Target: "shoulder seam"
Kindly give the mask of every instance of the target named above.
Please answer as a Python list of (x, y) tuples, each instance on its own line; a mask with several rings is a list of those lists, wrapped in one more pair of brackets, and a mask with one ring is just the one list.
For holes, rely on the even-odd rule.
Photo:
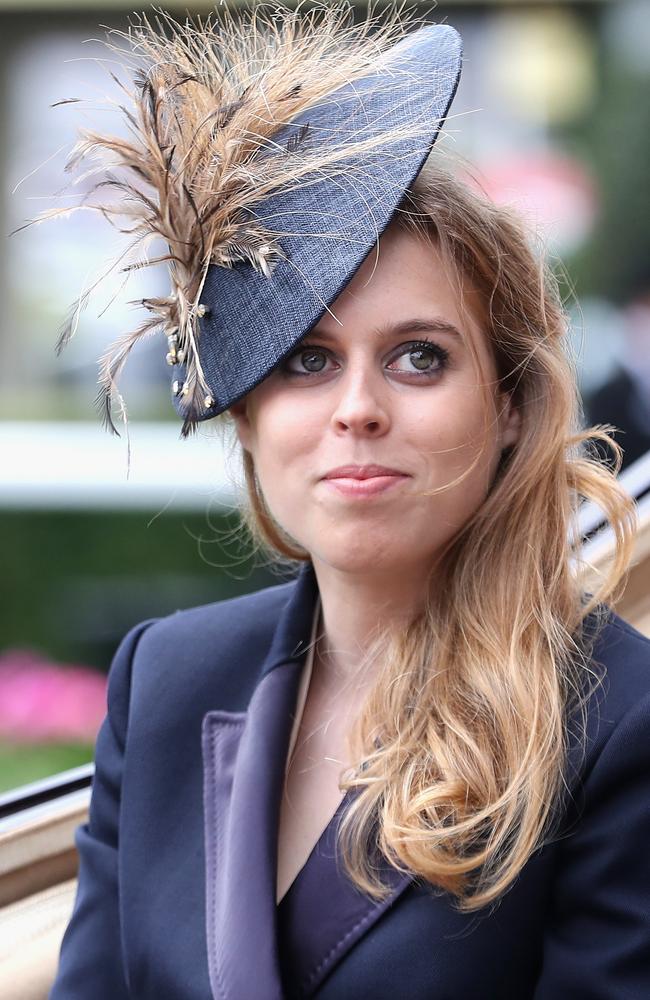
[(172, 620), (175, 616), (200, 611), (212, 611), (236, 601), (241, 601), (276, 592), (278, 597), (282, 597), (285, 590), (296, 581), (291, 580), (284, 583), (260, 588), (256, 590), (221, 598), (215, 601), (204, 604), (194, 605), (184, 608), (178, 608), (156, 618), (149, 620), (149, 624), (161, 623)]
[(647, 646), (650, 652), (650, 639), (623, 619), (617, 616), (617, 619), (610, 618), (609, 623), (620, 632), (633, 638), (642, 640), (643, 644)]
[(630, 706), (612, 727), (610, 732), (600, 749), (589, 770), (589, 775), (584, 779), (583, 784), (585, 785), (598, 766), (602, 757), (608, 749), (611, 742), (617, 733), (630, 717), (634, 717), (637, 713), (642, 716), (645, 712), (650, 718), (650, 690), (641, 699)]

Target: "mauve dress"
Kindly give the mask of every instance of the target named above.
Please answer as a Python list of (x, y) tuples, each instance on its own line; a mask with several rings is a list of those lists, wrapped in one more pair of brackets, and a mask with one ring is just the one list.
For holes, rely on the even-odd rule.
[[(332, 888), (344, 880), (348, 883), (348, 896), (357, 892), (343, 872), (342, 864), (337, 856), (337, 832), (338, 822), (347, 804), (356, 792), (352, 789), (343, 795), (334, 813), (326, 824), (306, 861), (277, 905), (277, 937), (281, 974), (287, 997), (302, 997), (309, 989), (310, 979), (321, 972), (319, 961), (325, 953), (331, 961), (340, 942), (341, 928), (339, 903), (341, 892), (333, 892)], [(311, 679), (316, 632), (320, 622), (321, 601), (317, 597), (309, 645), (301, 676), (287, 758), (287, 768), (294, 749)], [(361, 933), (368, 908), (368, 899), (358, 893), (358, 921), (352, 920), (353, 932)], [(324, 950), (326, 941), (331, 946)]]

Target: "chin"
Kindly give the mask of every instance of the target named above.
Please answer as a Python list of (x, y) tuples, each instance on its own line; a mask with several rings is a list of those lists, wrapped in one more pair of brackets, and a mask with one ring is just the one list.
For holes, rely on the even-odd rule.
[(341, 573), (347, 573), (353, 575), (364, 575), (388, 572), (400, 573), (403, 569), (405, 562), (404, 553), (396, 553), (384, 550), (378, 555), (378, 547), (374, 545), (360, 546), (357, 539), (357, 544), (334, 549), (320, 550), (313, 553), (312, 558), (320, 561)]

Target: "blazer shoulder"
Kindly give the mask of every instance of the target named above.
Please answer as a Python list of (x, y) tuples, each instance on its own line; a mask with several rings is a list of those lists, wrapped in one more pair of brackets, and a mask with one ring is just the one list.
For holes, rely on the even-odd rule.
[(612, 720), (620, 718), (641, 700), (650, 694), (650, 639), (608, 607), (597, 631), (591, 657), (593, 668), (602, 675), (604, 697), (603, 704)]
[(237, 710), (245, 706), (247, 698), (259, 677), (260, 668), (270, 648), (277, 623), (295, 588), (296, 580), (292, 580), (243, 595), (179, 611), (136, 627), (139, 638), (133, 655), (132, 676), (136, 698), (153, 697), (159, 704), (162, 690), (181, 700), (190, 691), (199, 700), (203, 695), (214, 708), (218, 706), (213, 700), (217, 695), (219, 707)]
[(147, 650), (147, 643), (164, 644), (170, 643), (175, 647), (190, 642), (195, 652), (206, 645), (212, 648), (215, 641), (252, 642), (262, 636), (270, 638), (279, 614), (288, 601), (295, 586), (295, 579), (241, 595), (186, 609), (180, 609), (164, 617), (154, 620), (140, 642), (140, 649)]
[(279, 613), (288, 601), (297, 581), (293, 580), (270, 586), (241, 595), (186, 609), (180, 609), (155, 621), (153, 628), (149, 628), (149, 635), (168, 641), (174, 636), (195, 636), (198, 641), (211, 639), (216, 631), (221, 635), (225, 624), (230, 629), (241, 633), (240, 638), (249, 631), (272, 629)]
[[(631, 717), (642, 716), (650, 727), (650, 640), (608, 607), (601, 610), (597, 616), (590, 616), (587, 631), (593, 629), (593, 638), (586, 682), (590, 690), (585, 707), (586, 741), (575, 742), (574, 722), (570, 722), (570, 760), (574, 776), (586, 778), (617, 731), (623, 731)], [(582, 726), (578, 724), (577, 731), (582, 733)]]

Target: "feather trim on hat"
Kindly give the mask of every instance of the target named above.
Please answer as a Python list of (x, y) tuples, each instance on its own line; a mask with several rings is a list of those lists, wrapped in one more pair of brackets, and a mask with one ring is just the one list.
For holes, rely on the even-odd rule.
[[(275, 263), (283, 257), (281, 234), (269, 229), (255, 217), (254, 205), (280, 189), (350, 172), (350, 159), (400, 139), (400, 130), (354, 137), (354, 141), (311, 142), (309, 123), (301, 125), (280, 145), (273, 139), (298, 114), (321, 102), (339, 87), (377, 71), (383, 54), (413, 28), (415, 18), (404, 19), (403, 4), (383, 9), (376, 18), (371, 5), (365, 20), (355, 26), (350, 2), (321, 3), (307, 13), (272, 3), (237, 12), (236, 18), (223, 6), (204, 20), (177, 22), (163, 11), (135, 16), (127, 31), (109, 30), (106, 45), (120, 55), (127, 82), (109, 71), (120, 92), (118, 106), (128, 129), (126, 138), (83, 128), (64, 168), (77, 176), (73, 183), (97, 176), (97, 182), (77, 206), (45, 211), (34, 223), (83, 209), (97, 211), (129, 240), (126, 248), (102, 276), (118, 268), (126, 274), (142, 267), (166, 263), (171, 285), (169, 295), (140, 301), (150, 315), (133, 331), (118, 339), (100, 360), (99, 397), (107, 426), (116, 433), (110, 405), (116, 396), (124, 415), (124, 405), (115, 384), (134, 344), (159, 329), (168, 337), (170, 364), (180, 360), (185, 367), (183, 436), (193, 429), (195, 416), (206, 413), (210, 392), (202, 370), (198, 345), (202, 290), (209, 265), (232, 267), (247, 263), (271, 280)], [(78, 298), (59, 336), (57, 348), (60, 352), (77, 328), (79, 316), (99, 281)], [(148, 246), (160, 239), (168, 250), (148, 260)], [(405, 134), (415, 134), (412, 121)]]

